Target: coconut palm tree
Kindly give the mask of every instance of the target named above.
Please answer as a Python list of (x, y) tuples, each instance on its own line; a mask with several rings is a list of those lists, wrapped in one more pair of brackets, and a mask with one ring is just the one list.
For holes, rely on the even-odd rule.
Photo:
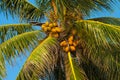
[[(16, 80), (40, 80), (38, 79), (47, 80), (120, 80), (120, 56), (119, 52), (120, 48), (120, 19), (111, 17), (109, 17), (91, 18), (93, 19), (85, 18), (90, 16), (93, 12), (100, 11), (112, 11), (113, 7), (117, 0), (36, 0), (36, 5), (31, 4), (28, 0), (0, 0), (0, 11), (4, 12), (6, 15), (11, 14), (15, 18), (17, 15), (23, 23), (19, 24), (9, 24), (0, 26), (0, 77), (6, 77), (5, 61), (6, 61), (12, 64), (15, 58), (20, 55), (25, 55), (27, 50), (31, 51), (30, 55), (24, 64), (17, 77)], [(40, 26), (42, 28), (39, 30), (34, 29), (34, 25)], [(39, 22), (44, 19), (48, 20), (44, 23)]]

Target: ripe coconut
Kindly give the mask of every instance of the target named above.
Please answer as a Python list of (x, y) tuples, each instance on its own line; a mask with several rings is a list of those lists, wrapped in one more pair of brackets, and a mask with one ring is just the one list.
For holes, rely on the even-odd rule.
[(48, 21), (44, 24), (47, 26), (49, 26), (49, 22)]
[(58, 38), (59, 36), (58, 32), (57, 34), (56, 32), (54, 35), (53, 33), (53, 37)]
[(73, 45), (73, 41), (71, 40), (68, 41), (69, 45)]
[(75, 46), (76, 48), (77, 44), (78, 43), (73, 42), (73, 46)]
[(49, 27), (53, 28), (51, 27), (54, 27), (53, 23), (51, 23), (50, 22)]
[(69, 52), (69, 47), (68, 46), (64, 48), (65, 53), (66, 52)]
[(46, 26), (44, 29), (43, 27), (43, 31), (47, 32), (48, 30)]
[(40, 27), (43, 29), (46, 27), (44, 24)]
[(54, 22), (53, 24), (55, 28), (57, 25), (58, 24)]
[(68, 41), (73, 41), (73, 36), (70, 36), (68, 39)]
[(51, 31), (51, 27), (47, 27), (48, 31)]
[(55, 28), (57, 32), (61, 32), (61, 28), (59, 27), (57, 27)]
[(67, 46), (67, 42), (66, 41), (62, 41), (60, 44), (60, 46)]
[(56, 33), (56, 29), (54, 27), (53, 29), (52, 27), (51, 32)]
[(70, 46), (70, 50), (73, 51), (77, 50), (76, 49), (75, 46)]

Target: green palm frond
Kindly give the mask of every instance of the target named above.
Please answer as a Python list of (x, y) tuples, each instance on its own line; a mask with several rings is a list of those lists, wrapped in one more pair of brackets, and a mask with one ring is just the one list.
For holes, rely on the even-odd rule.
[[(90, 80), (95, 80), (99, 78), (101, 79), (101, 78), (106, 80), (110, 79), (111, 80), (114, 78), (115, 80), (120, 79), (119, 77), (120, 73), (119, 74), (120, 66), (120, 60), (118, 58), (119, 54), (118, 54), (120, 51), (120, 46), (119, 42), (120, 36), (119, 37), (120, 33), (120, 27), (118, 26), (107, 24), (101, 22), (86, 20), (82, 20), (77, 22), (77, 26), (76, 26), (79, 32), (78, 33), (79, 37), (80, 35), (80, 45), (81, 45), (83, 49), (83, 53), (82, 53), (84, 56), (87, 55), (88, 60), (92, 61), (90, 63), (90, 64), (93, 63), (92, 67), (89, 67), (89, 65), (87, 65), (90, 69), (92, 71), (88, 72), (87, 71), (87, 75), (91, 73), (92, 74), (90, 75), (88, 76), (91, 77)], [(101, 75), (101, 77), (99, 77), (99, 76), (100, 74), (104, 74), (105, 75)], [(95, 73), (98, 77), (96, 77), (94, 75)], [(85, 70), (89, 71), (88, 69)], [(90, 76), (93, 75), (93, 76), (94, 77)], [(105, 77), (106, 75), (107, 77), (107, 78)], [(87, 61), (86, 63), (88, 63)]]
[(7, 76), (6, 75), (5, 63), (4, 58), (1, 52), (0, 53), (0, 78), (3, 77)]
[(0, 45), (0, 51), (4, 56), (6, 61), (7, 60), (9, 63), (12, 59), (13, 58), (16, 56), (20, 55), (20, 53), (24, 52), (26, 49), (30, 49), (34, 48), (37, 44), (38, 41), (42, 38), (44, 37), (42, 36), (43, 34), (39, 32), (41, 31), (30, 31), (32, 32), (27, 32), (16, 36), (6, 41), (1, 44)]
[(120, 48), (120, 44), (119, 46), (120, 40), (120, 27), (118, 26), (107, 24), (101, 22), (86, 20), (82, 20), (77, 22), (76, 21), (77, 25), (76, 25), (78, 32), (78, 34), (80, 38), (80, 44), (84, 49), (84, 54), (90, 53), (89, 54), (89, 56), (96, 57), (97, 57), (99, 53), (100, 56), (102, 52), (103, 54), (107, 51), (111, 51), (115, 49), (115, 48), (118, 49)]
[(39, 20), (41, 17), (42, 16), (44, 15), (43, 11), (42, 11), (38, 8), (30, 3), (26, 0), (2, 0), (0, 1), (1, 5), (0, 3), (0, 9), (6, 13), (7, 16), (9, 12), (11, 14), (12, 14), (13, 17), (15, 15), (13, 14), (19, 15), (21, 19), (34, 20), (32, 19), (37, 20)]
[[(86, 62), (84, 62), (83, 61), (82, 66), (85, 72), (89, 79), (90, 80), (119, 80), (120, 78), (120, 61), (118, 57), (120, 56), (119, 54), (120, 50), (119, 52), (111, 51), (113, 52), (109, 51), (105, 51), (107, 52), (103, 54), (103, 52), (100, 53), (100, 55), (97, 55), (97, 59), (91, 60), (86, 58)], [(95, 60), (99, 61), (99, 62), (98, 64)], [(111, 52), (112, 54), (113, 55), (110, 54)], [(85, 56), (84, 57), (85, 59)]]
[(38, 7), (43, 10), (46, 11), (50, 9), (51, 7), (50, 8), (51, 5), (50, 0), (35, 0)]
[(120, 18), (108, 17), (102, 17), (98, 18), (93, 18), (88, 20), (92, 20), (101, 22), (114, 25), (120, 26)]
[[(102, 65), (98, 67), (101, 68), (99, 69), (103, 70), (104, 74), (107, 76), (107, 80), (109, 79), (110, 80), (119, 80), (120, 78), (120, 59), (119, 61), (120, 54), (119, 56), (120, 50), (119, 49), (115, 49), (112, 51), (107, 51), (102, 55), (98, 57), (101, 58), (101, 63), (99, 65)], [(110, 52), (109, 53), (109, 54), (106, 53)], [(98, 66), (98, 64), (96, 65)], [(103, 56), (104, 56), (104, 57), (103, 58)]]
[(11, 38), (16, 35), (26, 32), (34, 30), (32, 29), (32, 25), (28, 24), (8, 24), (6, 25), (0, 25), (0, 43), (1, 43)]
[[(95, 65), (92, 61), (88, 61), (84, 63), (82, 63), (83, 70), (85, 71), (85, 72), (89, 80), (108, 80), (108, 76), (106, 74), (102, 69), (103, 68), (99, 68), (101, 67)], [(114, 79), (113, 78), (113, 80), (114, 80)]]
[(72, 57), (70, 52), (68, 52), (68, 59), (65, 60), (66, 76), (66, 79), (69, 80), (69, 79), (72, 80), (87, 80), (87, 77), (85, 73), (81, 67), (80, 69), (80, 67), (75, 61)]
[[(107, 24), (101, 22), (88, 20), (83, 20), (75, 22), (78, 24), (76, 26), (79, 33), (80, 38), (84, 40), (88, 46), (89, 45), (91, 48), (95, 48), (96, 50), (96, 47), (100, 47), (99, 46), (103, 48), (101, 49), (112, 49), (113, 46), (114, 47), (118, 48), (120, 47), (119, 42), (120, 44), (120, 27), (118, 26)], [(112, 47), (111, 46), (112, 44)]]
[[(114, 6), (110, 6), (115, 4), (114, 3), (117, 1), (113, 0), (115, 1), (111, 0), (91, 0), (93, 1), (89, 0), (74, 0), (76, 1), (69, 0), (65, 1), (67, 0), (54, 0), (54, 1), (56, 4), (58, 15), (60, 12), (60, 16), (64, 16), (63, 15), (66, 8), (68, 12), (68, 10), (74, 13), (78, 13), (77, 14), (81, 13), (84, 15), (82, 16), (88, 15), (89, 16), (91, 11), (97, 11), (110, 10), (111, 11), (113, 7)], [(37, 0), (35, 1), (39, 1), (41, 0)], [(51, 0), (50, 0), (48, 1), (53, 1)]]
[(31, 54), (28, 58), (22, 69), (19, 74), (17, 78), (17, 80), (38, 80), (40, 78), (46, 77), (46, 75), (50, 75), (50, 73), (54, 68), (57, 60), (58, 54), (57, 55), (58, 51), (58, 46), (57, 39), (50, 37), (47, 38), (43, 41), (33, 50)]

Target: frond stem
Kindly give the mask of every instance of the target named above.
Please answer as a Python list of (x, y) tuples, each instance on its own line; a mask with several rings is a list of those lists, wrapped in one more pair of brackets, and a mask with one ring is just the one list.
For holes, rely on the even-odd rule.
[(74, 80), (77, 80), (76, 77), (73, 66), (71, 54), (72, 53), (68, 52), (68, 56), (70, 64), (72, 71), (74, 78)]

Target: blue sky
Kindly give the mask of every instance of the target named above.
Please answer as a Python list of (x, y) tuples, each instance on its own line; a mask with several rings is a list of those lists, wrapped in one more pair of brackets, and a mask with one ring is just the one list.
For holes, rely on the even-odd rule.
[[(7, 67), (6, 65), (7, 71), (7, 75), (5, 79), (2, 80), (15, 80), (17, 75), (18, 75), (19, 71), (21, 68), (27, 57), (22, 56), (19, 58), (17, 58), (14, 64), (14, 66), (11, 66), (7, 64), (6, 63)], [(119, 7), (119, 8), (114, 7), (116, 8), (114, 8), (114, 12), (110, 13), (102, 12), (104, 13), (100, 12), (99, 14), (99, 12), (93, 16), (93, 15), (90, 17), (98, 17), (107, 16), (112, 17), (116, 17), (120, 18), (120, 10), (120, 6)], [(19, 23), (18, 18), (14, 18), (14, 19), (9, 15), (8, 19), (6, 19), (3, 13), (0, 13), (0, 25), (8, 24)], [(35, 1), (33, 0), (28, 0), (33, 3)], [(119, 6), (120, 4), (116, 4)]]

